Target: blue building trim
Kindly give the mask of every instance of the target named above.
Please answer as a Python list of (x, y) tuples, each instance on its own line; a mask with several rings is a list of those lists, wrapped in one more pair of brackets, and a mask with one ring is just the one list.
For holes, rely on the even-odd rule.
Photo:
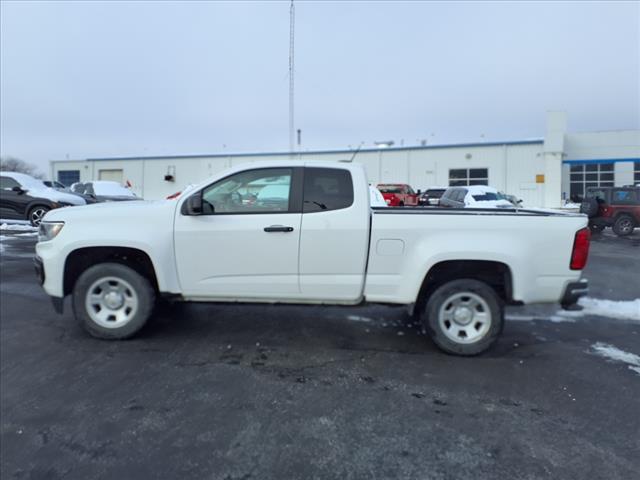
[(572, 165), (581, 164), (606, 164), (626, 162), (640, 162), (640, 158), (619, 158), (615, 159), (591, 159), (585, 160), (587, 159), (567, 160), (563, 160), (562, 164), (574, 164)]
[[(346, 149), (342, 150), (324, 150), (293, 152), (274, 152), (262, 153), (254, 152), (250, 153), (206, 154), (174, 155), (142, 156), (115, 157), (93, 158), (87, 158), (86, 161), (109, 161), (132, 160), (161, 160), (213, 158), (263, 157), (276, 156), (300, 156), (335, 154), (343, 154), (347, 156), (345, 159), (350, 158), (356, 150), (354, 149)], [(450, 144), (417, 146), (360, 149), (358, 153), (387, 152), (400, 152), (429, 150), (451, 148), (463, 148), (530, 145), (543, 144), (543, 139), (534, 139), (530, 140), (493, 142)], [(53, 160), (59, 162), (64, 162), (69, 160)]]

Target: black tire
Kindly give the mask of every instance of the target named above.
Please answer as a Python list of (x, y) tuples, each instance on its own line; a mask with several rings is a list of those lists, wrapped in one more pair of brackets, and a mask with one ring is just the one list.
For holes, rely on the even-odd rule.
[(405, 203), (401, 201), (400, 203), (399, 201), (399, 207), (404, 207), (405, 205)]
[(585, 198), (582, 202), (580, 206), (580, 212), (587, 215), (590, 218), (596, 217), (599, 210), (599, 206), (598, 202), (596, 198)]
[(41, 222), (42, 218), (47, 212), (51, 210), (48, 206), (42, 205), (36, 205), (31, 208), (28, 213), (28, 219), (31, 225), (37, 228)]
[[(502, 331), (504, 323), (502, 303), (495, 290), (485, 283), (474, 279), (458, 279), (446, 283), (437, 288), (428, 298), (422, 320), (424, 326), (437, 346), (445, 352), (451, 354), (465, 356), (477, 355), (487, 350), (496, 340)], [(473, 312), (466, 325), (462, 326), (454, 322), (449, 321), (450, 327), (447, 327), (447, 320), (440, 317), (452, 303), (451, 298), (459, 296), (464, 304), (464, 298), (474, 298), (480, 297), (485, 305), (477, 304), (483, 309), (467, 308)], [(476, 315), (481, 315), (485, 309), (489, 315), (487, 325), (477, 326), (481, 322), (476, 322)], [(474, 332), (473, 334), (466, 338), (454, 334), (456, 328)], [(477, 334), (478, 338), (472, 341), (472, 337)], [(463, 295), (467, 293), (467, 297)]]
[(619, 236), (627, 236), (634, 232), (633, 231), (636, 225), (634, 219), (629, 215), (624, 214), (617, 217), (614, 223), (612, 228), (615, 234)]
[[(129, 267), (118, 263), (102, 263), (89, 268), (82, 273), (74, 286), (72, 302), (75, 317), (89, 334), (97, 338), (106, 339), (126, 339), (137, 333), (145, 324), (151, 315), (155, 304), (155, 291), (148, 279)], [(127, 284), (125, 290), (136, 296), (136, 308), (131, 310), (129, 319), (119, 326), (105, 327), (92, 318), (87, 305), (89, 290), (93, 285), (106, 278), (112, 278)]]

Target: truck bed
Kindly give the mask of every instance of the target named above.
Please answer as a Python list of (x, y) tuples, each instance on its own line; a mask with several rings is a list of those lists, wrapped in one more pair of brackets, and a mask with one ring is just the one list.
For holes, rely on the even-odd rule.
[(366, 300), (377, 302), (408, 303), (415, 299), (424, 279), (424, 273), (440, 262), (457, 261), (489, 261), (503, 263), (511, 271), (513, 300), (517, 302), (557, 302), (566, 285), (579, 279), (581, 272), (570, 270), (570, 257), (576, 232), (588, 225), (585, 215), (548, 210), (526, 209), (464, 209), (425, 207), (421, 208), (372, 208), (372, 228), (365, 291)]

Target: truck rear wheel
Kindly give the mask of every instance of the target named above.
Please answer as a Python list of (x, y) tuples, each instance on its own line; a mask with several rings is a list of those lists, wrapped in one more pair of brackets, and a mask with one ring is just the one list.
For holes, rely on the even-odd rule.
[(621, 215), (616, 218), (612, 228), (615, 234), (619, 236), (625, 236), (630, 235), (633, 231), (635, 227), (635, 223), (633, 217), (626, 215)]
[(480, 354), (486, 350), (495, 342), (502, 330), (504, 321), (501, 301), (494, 290), (484, 282), (472, 279), (460, 279), (447, 282), (436, 289), (430, 296), (427, 302), (423, 318), (423, 323), (438, 347), (444, 351), (451, 354), (467, 356)]
[(81, 274), (76, 283), (73, 292), (73, 307), (75, 316), (89, 334), (95, 337), (105, 339), (124, 339), (132, 336), (144, 326), (152, 312), (155, 300), (155, 293), (149, 281), (133, 269), (119, 263), (102, 263), (89, 268)]

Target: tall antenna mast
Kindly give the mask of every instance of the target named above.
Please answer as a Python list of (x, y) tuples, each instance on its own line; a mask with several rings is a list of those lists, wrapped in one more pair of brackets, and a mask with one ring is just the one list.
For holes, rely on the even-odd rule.
[(294, 51), (295, 13), (294, 0), (291, 0), (290, 9), (290, 34), (289, 57), (289, 151), (293, 153), (294, 149), (295, 134), (294, 129)]

